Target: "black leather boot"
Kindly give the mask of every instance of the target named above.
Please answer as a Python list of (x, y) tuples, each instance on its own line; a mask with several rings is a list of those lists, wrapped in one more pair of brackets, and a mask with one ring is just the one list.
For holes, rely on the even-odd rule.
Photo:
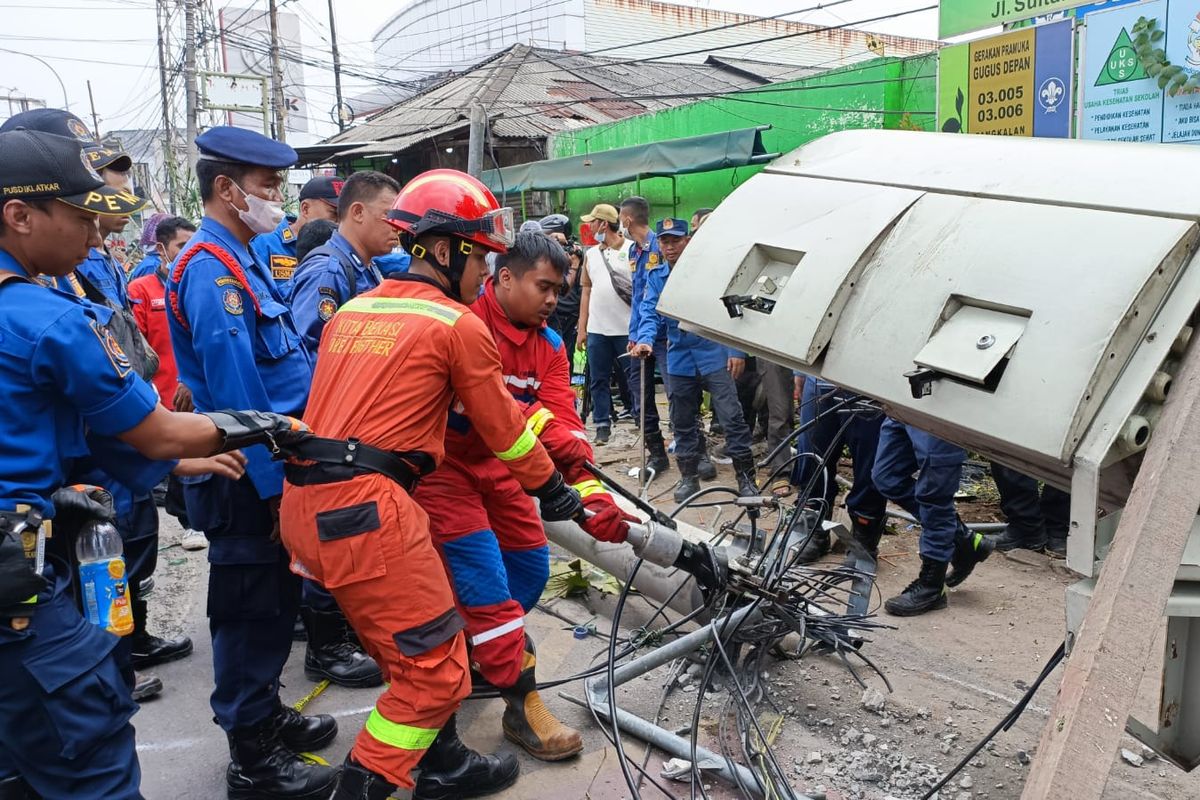
[(343, 614), (339, 611), (319, 611), (305, 607), (301, 612), (308, 632), (308, 641), (305, 654), (305, 676), (313, 681), (328, 680), (338, 685), (350, 688), (376, 687), (382, 684), (382, 672), (376, 662), (362, 650)]
[(809, 534), (797, 557), (797, 563), (803, 565), (814, 563), (828, 553), (831, 545), (831, 537), (828, 531), (819, 526)]
[(733, 459), (733, 466), (737, 481), (739, 493), (744, 497), (749, 496), (758, 496), (760, 493), (755, 481), (756, 466), (753, 456), (740, 456)]
[(388, 800), (397, 787), (385, 778), (360, 765), (348, 754), (343, 764), (335, 790), (330, 800)]
[[(853, 539), (864, 547), (873, 560), (877, 561), (879, 544), (886, 527), (886, 515), (875, 519), (851, 513), (851, 532)], [(843, 564), (851, 568), (855, 567), (856, 559), (852, 553), (848, 553)]]
[(948, 563), (922, 558), (922, 567), (917, 579), (908, 585), (901, 594), (886, 601), (884, 605), (888, 613), (898, 616), (915, 616), (934, 610), (945, 608), (948, 604), (945, 585)]
[(412, 796), (413, 800), (453, 800), (483, 796), (503, 790), (515, 782), (519, 774), (519, 761), (510, 753), (483, 755), (467, 747), (457, 736), (456, 717), (452, 715), (418, 765), (419, 773)]
[(662, 434), (658, 431), (653, 431), (646, 435), (646, 444), (648, 455), (646, 466), (648, 470), (652, 470), (659, 476), (669, 469), (670, 464)]
[(991, 539), (994, 549), (1002, 552), (1006, 552), (1016, 549), (1026, 549), (1037, 552), (1043, 551), (1047, 544), (1047, 536), (1044, 526), (1033, 532), (1014, 528), (1010, 523), (1000, 535)]
[(693, 458), (678, 458), (677, 462), (681, 476), (673, 495), (674, 500), (677, 504), (683, 502), (701, 489), (698, 474), (698, 460)]
[(189, 637), (166, 639), (150, 634), (147, 629), (147, 605), (144, 600), (136, 599), (131, 602), (131, 609), (134, 620), (134, 631), (131, 636), (132, 656), (132, 665), (137, 671), (186, 657), (193, 652), (193, 644)]
[(227, 770), (227, 792), (230, 800), (324, 800), (333, 789), (339, 771), (333, 767), (309, 763), (292, 752), (280, 738), (275, 717), (270, 717), (257, 725), (238, 729), (228, 734), (231, 762)]
[(292, 708), (281, 703), (272, 718), (280, 738), (284, 745), (294, 752), (307, 752), (320, 749), (331, 743), (337, 735), (338, 728), (336, 720), (332, 716), (325, 714), (307, 716)]
[(948, 587), (955, 587), (961, 584), (971, 573), (977, 564), (981, 563), (988, 558), (995, 548), (994, 542), (981, 534), (973, 532), (960, 520), (958, 533), (951, 562), (952, 570), (945, 582)]

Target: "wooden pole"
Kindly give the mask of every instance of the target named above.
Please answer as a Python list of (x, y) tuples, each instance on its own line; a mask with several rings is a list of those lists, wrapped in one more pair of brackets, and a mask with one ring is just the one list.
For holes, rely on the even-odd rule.
[(1102, 794), (1132, 706), (1151, 653), (1200, 501), (1200, 349), (1193, 345), (1186, 354), (1144, 458), (1065, 669), (1056, 702), (1043, 733), (1021, 800), (1098, 800)]

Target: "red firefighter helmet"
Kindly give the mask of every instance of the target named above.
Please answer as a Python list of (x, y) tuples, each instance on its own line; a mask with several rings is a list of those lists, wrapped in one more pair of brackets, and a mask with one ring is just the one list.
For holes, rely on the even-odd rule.
[(387, 216), (388, 222), (401, 231), (415, 237), (428, 233), (451, 235), (479, 245), (487, 250), (504, 253), (514, 240), (513, 209), (500, 205), (491, 191), (477, 179), (465, 173), (451, 169), (435, 169), (423, 173), (407, 183), (400, 192)]

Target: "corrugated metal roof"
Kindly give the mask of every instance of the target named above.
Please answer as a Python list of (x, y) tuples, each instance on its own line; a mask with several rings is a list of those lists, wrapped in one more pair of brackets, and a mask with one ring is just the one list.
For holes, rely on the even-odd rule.
[(658, 98), (662, 95), (722, 92), (751, 88), (770, 81), (718, 64), (691, 64), (659, 62), (630, 64), (622, 60), (515, 45), (453, 78), (405, 100), (326, 141), (330, 143), (383, 142), (397, 152), (426, 139), (466, 125), (472, 103), (483, 103), (495, 136), (539, 138), (555, 132), (602, 123), (691, 102), (694, 98)]

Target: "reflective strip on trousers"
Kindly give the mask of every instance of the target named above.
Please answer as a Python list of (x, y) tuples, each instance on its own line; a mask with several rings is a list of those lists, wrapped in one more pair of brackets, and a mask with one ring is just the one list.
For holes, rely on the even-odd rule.
[(543, 408), (533, 414), (527, 421), (527, 429), (533, 432), (535, 436), (540, 436), (548, 423), (556, 417), (549, 409)]
[(511, 447), (504, 451), (494, 453), (502, 461), (514, 461), (523, 457), (533, 450), (538, 440), (534, 433), (526, 428)]
[(601, 482), (595, 479), (589, 479), (573, 485), (573, 487), (579, 494), (582, 499), (596, 494), (605, 493), (606, 491)]
[(470, 641), (473, 646), (477, 646), (502, 636), (513, 631), (523, 628), (525, 620), (521, 617), (510, 621), (504, 624), (482, 632), (472, 637)]
[(453, 326), (461, 316), (461, 312), (435, 302), (411, 298), (356, 297), (345, 304), (341, 310), (362, 313), (407, 314), (421, 316), (437, 320), (445, 324)]
[(371, 736), (382, 743), (395, 748), (405, 750), (423, 750), (429, 748), (439, 733), (439, 729), (421, 728), (393, 722), (386, 719), (377, 709), (373, 709), (366, 722), (365, 729)]

